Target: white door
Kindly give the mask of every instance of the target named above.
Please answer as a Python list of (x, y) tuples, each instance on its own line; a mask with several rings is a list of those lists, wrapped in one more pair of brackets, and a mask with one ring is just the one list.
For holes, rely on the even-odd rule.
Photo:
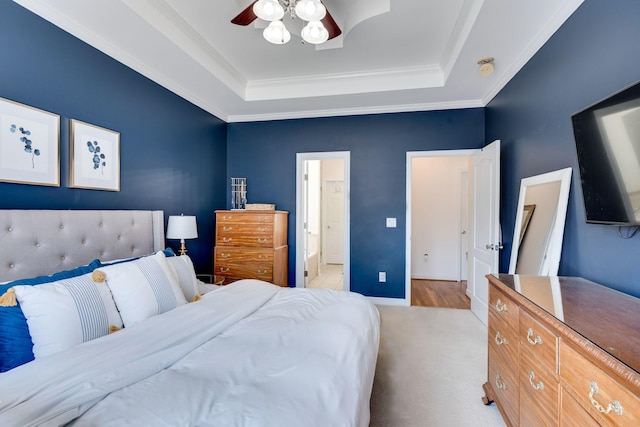
[(471, 310), (486, 326), (488, 322), (488, 281), (485, 276), (489, 274), (498, 274), (499, 251), (502, 246), (500, 240), (499, 207), (500, 151), (500, 141), (496, 140), (485, 147), (473, 157), (473, 163), (470, 173), (469, 191), (470, 195), (470, 208), (469, 235), (468, 290), (471, 300)]
[(322, 239), (323, 243), (322, 246), (323, 262), (329, 264), (342, 264), (344, 255), (343, 235), (344, 227), (344, 181), (324, 181), (322, 188), (323, 200), (322, 207), (323, 211), (322, 228), (323, 226)]
[(309, 262), (309, 235), (308, 231), (309, 225), (309, 162), (304, 160), (303, 194), (302, 198), (303, 208), (303, 244), (304, 272), (303, 287), (307, 288), (309, 284), (308, 278)]
[(468, 208), (469, 203), (468, 184), (468, 172), (465, 170), (460, 172), (460, 228), (460, 260), (459, 264), (460, 268), (459, 273), (459, 280), (462, 281), (467, 280), (468, 268)]

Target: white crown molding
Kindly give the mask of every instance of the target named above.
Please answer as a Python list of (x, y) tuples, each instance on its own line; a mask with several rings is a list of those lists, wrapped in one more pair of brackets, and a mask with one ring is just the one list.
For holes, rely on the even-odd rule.
[(461, 12), (455, 25), (451, 36), (445, 47), (441, 60), (441, 65), (443, 72), (445, 83), (448, 78), (469, 36), (481, 10), (484, 0), (465, 0), (461, 9)]
[(480, 108), (485, 106), (481, 100), (466, 100), (462, 101), (440, 102), (415, 104), (393, 105), (384, 105), (361, 108), (360, 107), (350, 108), (316, 110), (298, 111), (286, 111), (277, 113), (244, 115), (229, 115), (225, 121), (229, 123), (284, 120), (295, 119), (346, 116), (365, 115), (426, 111), (459, 109), (472, 108)]
[(437, 66), (417, 66), (392, 69), (350, 73), (334, 74), (263, 80), (252, 80), (247, 83), (245, 101), (251, 101), (283, 99), (309, 97), (351, 94), (440, 87), (444, 86), (444, 80), (441, 68)]

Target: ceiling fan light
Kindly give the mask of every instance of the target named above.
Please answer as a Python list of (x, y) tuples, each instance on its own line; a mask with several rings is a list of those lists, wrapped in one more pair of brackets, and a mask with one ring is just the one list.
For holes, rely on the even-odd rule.
[(295, 8), (295, 12), (297, 16), (306, 21), (320, 21), (325, 17), (326, 13), (326, 9), (324, 5), (318, 0), (301, 0), (296, 3)]
[(281, 19), (284, 15), (284, 9), (277, 0), (258, 0), (253, 6), (253, 10), (256, 15), (261, 19), (268, 21), (276, 21)]
[(329, 39), (329, 34), (327, 30), (320, 21), (310, 21), (302, 30), (301, 35), (304, 41), (313, 44), (320, 44), (325, 42)]
[(281, 21), (273, 21), (264, 29), (263, 34), (264, 38), (271, 43), (276, 44), (285, 44), (290, 40), (291, 36), (289, 32)]

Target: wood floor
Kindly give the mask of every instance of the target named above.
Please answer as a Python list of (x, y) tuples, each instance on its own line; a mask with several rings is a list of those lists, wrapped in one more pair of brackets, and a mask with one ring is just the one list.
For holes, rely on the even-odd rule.
[(467, 281), (443, 281), (419, 279), (412, 279), (411, 302), (411, 306), (450, 308), (463, 309), (470, 309), (470, 301), (466, 294)]

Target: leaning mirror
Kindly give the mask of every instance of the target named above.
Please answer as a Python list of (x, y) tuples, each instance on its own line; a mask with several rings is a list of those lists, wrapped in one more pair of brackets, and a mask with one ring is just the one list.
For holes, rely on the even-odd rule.
[(567, 168), (560, 170), (522, 179), (520, 189), (514, 231), (514, 235), (509, 270), (509, 274), (517, 274), (547, 276), (553, 276), (557, 275), (560, 260), (572, 169)]

